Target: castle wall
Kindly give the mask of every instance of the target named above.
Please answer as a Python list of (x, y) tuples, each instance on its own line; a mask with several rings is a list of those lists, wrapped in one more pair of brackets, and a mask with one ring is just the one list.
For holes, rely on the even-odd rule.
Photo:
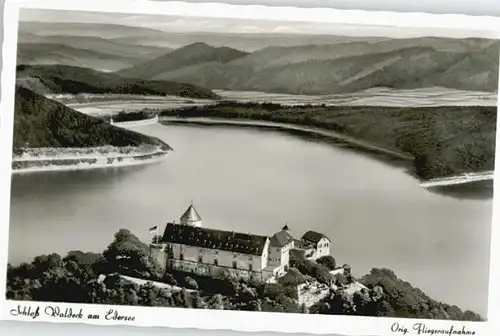
[(282, 267), (287, 266), (288, 268), (290, 258), (290, 254), (289, 253), (292, 248), (293, 250), (294, 243), (293, 241), (288, 244), (282, 247), (271, 246), (268, 261), (268, 266), (278, 267)]
[(317, 259), (321, 257), (330, 255), (330, 242), (328, 239), (324, 238), (322, 238), (318, 243), (316, 246), (316, 248), (313, 255), (310, 259)]
[(167, 261), (168, 257), (163, 245), (154, 244), (150, 244), (149, 246), (150, 254), (151, 258), (155, 261), (162, 270), (165, 271), (167, 266)]
[(267, 239), (264, 247), (262, 257), (260, 263), (260, 265), (256, 265), (256, 266), (260, 266), (260, 270), (261, 270), (265, 269), (268, 265), (269, 260), (269, 256), (270, 250), (269, 252), (270, 246), (270, 241), (271, 240)]
[(264, 257), (267, 253), (267, 249), (265, 249), (263, 255), (259, 256), (247, 254), (238, 253), (227, 251), (197, 247), (179, 244), (167, 244), (171, 249), (171, 257), (173, 260), (177, 260), (201, 264), (207, 266), (219, 266), (224, 268), (228, 268), (247, 271), (260, 271), (267, 266), (267, 261)]
[(290, 250), (293, 249), (294, 243), (293, 241), (288, 244), (284, 246), (283, 247), (281, 253), (282, 251), (281, 260), (281, 266), (286, 266), (284, 267), (288, 268), (290, 260)]
[(272, 246), (270, 247), (270, 251), (268, 259), (268, 266), (272, 266), (273, 267), (281, 265), (282, 251), (282, 250), (280, 247)]
[(262, 271), (252, 271), (241, 269), (236, 269), (229, 267), (218, 266), (211, 264), (201, 264), (197, 262), (183, 260), (171, 259), (169, 263), (169, 267), (181, 271), (188, 273), (194, 273), (199, 275), (215, 277), (225, 277), (237, 279), (241, 279), (263, 281), (267, 279)]

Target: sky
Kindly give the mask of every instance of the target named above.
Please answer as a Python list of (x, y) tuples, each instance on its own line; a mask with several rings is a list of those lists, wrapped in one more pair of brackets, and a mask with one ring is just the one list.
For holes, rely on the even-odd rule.
[[(500, 16), (500, 1), (496, 0), (462, 0), (458, 1), (442, 0), (420, 0), (416, 1), (402, 0), (220, 0), (217, 2), (239, 5), (256, 5), (279, 6), (294, 6), (310, 8), (319, 7), (324, 7), (340, 9), (354, 9), (384, 11), (413, 12), (421, 12), (442, 14), (457, 13), (455, 14), (483, 15)], [(188, 0), (189, 2), (198, 3), (206, 2), (206, 0)], [(158, 1), (166, 1), (164, 0), (155, 0)]]
[(462, 38), (473, 36), (477, 36), (478, 33), (465, 30), (449, 29), (396, 28), (392, 27), (360, 25), (304, 22), (283, 22), (275, 21), (239, 19), (203, 18), (158, 15), (126, 14), (90, 12), (61, 11), (32, 9), (22, 9), (20, 15), (20, 21), (65, 22), (110, 23), (132, 26), (145, 27), (170, 32), (185, 32), (242, 33), (255, 33), (264, 34), (269, 33), (306, 34), (310, 35), (319, 34), (325, 34), (349, 36), (380, 36), (400, 38), (404, 37), (437, 36), (444, 36)]

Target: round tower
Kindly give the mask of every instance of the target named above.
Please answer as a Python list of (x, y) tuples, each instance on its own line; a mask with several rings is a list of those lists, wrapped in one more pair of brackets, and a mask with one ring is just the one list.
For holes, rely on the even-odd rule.
[(201, 227), (202, 223), (202, 221), (201, 217), (195, 208), (192, 202), (188, 208), (180, 218), (180, 224), (183, 225), (195, 226), (196, 227)]

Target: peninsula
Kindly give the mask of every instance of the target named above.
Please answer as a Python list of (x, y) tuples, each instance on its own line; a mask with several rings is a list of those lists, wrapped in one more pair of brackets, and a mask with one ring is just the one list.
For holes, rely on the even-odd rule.
[(14, 173), (23, 173), (36, 171), (57, 170), (74, 170), (135, 165), (153, 162), (165, 157), (171, 149), (169, 145), (158, 139), (128, 130), (116, 127), (104, 121), (83, 114), (21, 86), (16, 86), (14, 123), (13, 156), (12, 169)]

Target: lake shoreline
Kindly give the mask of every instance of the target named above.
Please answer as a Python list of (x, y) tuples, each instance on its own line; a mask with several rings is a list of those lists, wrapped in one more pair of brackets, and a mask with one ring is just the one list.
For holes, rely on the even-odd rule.
[[(408, 165), (408, 162), (412, 162), (414, 159), (411, 155), (393, 150), (381, 147), (359, 139), (332, 131), (319, 128), (283, 123), (263, 121), (251, 119), (222, 118), (202, 117), (174, 117), (160, 116), (159, 121), (160, 124), (185, 124), (211, 126), (227, 126), (246, 127), (287, 131), (307, 134), (309, 135), (318, 136), (338, 142), (345, 145), (342, 148), (359, 152), (373, 156), (382, 156), (386, 157), (381, 161), (409, 169), (413, 168), (413, 164)], [(406, 172), (420, 181), (424, 181), (410, 170)]]
[[(406, 167), (410, 169), (410, 173), (420, 180), (425, 180), (493, 170), (495, 153), (496, 123), (496, 107), (484, 106), (399, 107), (361, 106), (305, 106), (297, 107), (278, 104), (250, 103), (240, 103), (232, 101), (221, 101), (218, 105), (201, 107), (188, 107), (175, 110), (158, 110), (160, 117), (185, 118), (203, 118), (262, 123), (276, 123), (275, 126), (287, 125), (288, 129), (297, 132), (315, 134), (337, 139), (342, 145), (351, 144), (351, 148), (380, 155), (385, 154), (384, 160), (404, 159)], [(460, 150), (463, 142), (469, 143), (466, 151)], [(406, 163), (409, 159), (413, 161), (411, 167)], [(450, 137), (450, 131), (455, 137)]]
[[(120, 168), (146, 165), (156, 163), (165, 160), (169, 151), (159, 146), (154, 149), (148, 148), (135, 148), (135, 152), (129, 153), (120, 153), (120, 148), (116, 148), (111, 146), (102, 146), (104, 147), (87, 148), (83, 149), (77, 148), (55, 149), (57, 148), (29, 149), (30, 153), (13, 157), (11, 175), (21, 175), (37, 173), (71, 171), (91, 170), (111, 168)], [(57, 153), (46, 154), (48, 150), (56, 151)], [(103, 153), (104, 149), (108, 153)], [(142, 149), (144, 152), (138, 152)]]
[[(483, 199), (491, 197), (488, 185), (489, 181), (469, 181), (460, 184), (447, 186), (432, 186), (426, 187), (425, 183), (433, 181), (435, 179), (425, 179), (420, 177), (416, 174), (412, 156), (408, 154), (388, 149), (368, 143), (368, 142), (335, 132), (319, 128), (291, 124), (263, 121), (251, 119), (242, 119), (202, 117), (169, 117), (163, 116), (159, 118), (159, 124), (185, 124), (211, 126), (224, 126), (247, 127), (305, 133), (311, 135), (319, 136), (343, 143), (347, 143), (347, 146), (338, 146), (340, 147), (367, 155), (393, 166), (401, 167), (412, 177), (418, 180), (423, 188), (433, 192), (445, 195), (453, 195), (457, 194), (456, 190), (462, 187), (467, 190), (467, 197)], [(470, 195), (470, 190), (469, 185), (479, 185), (484, 187), (475, 189), (480, 195)], [(485, 196), (481, 190), (479, 190), (485, 188)], [(462, 194), (458, 191), (458, 195)]]
[(212, 125), (241, 126), (248, 126), (253, 127), (279, 129), (303, 132), (314, 134), (346, 142), (363, 148), (371, 151), (378, 152), (389, 155), (395, 158), (403, 160), (414, 160), (413, 156), (395, 150), (387, 149), (353, 137), (335, 132), (319, 128), (283, 123), (272, 122), (247, 119), (219, 118), (187, 117), (169, 117), (163, 116), (159, 118), (159, 122), (178, 123), (186, 123)]

